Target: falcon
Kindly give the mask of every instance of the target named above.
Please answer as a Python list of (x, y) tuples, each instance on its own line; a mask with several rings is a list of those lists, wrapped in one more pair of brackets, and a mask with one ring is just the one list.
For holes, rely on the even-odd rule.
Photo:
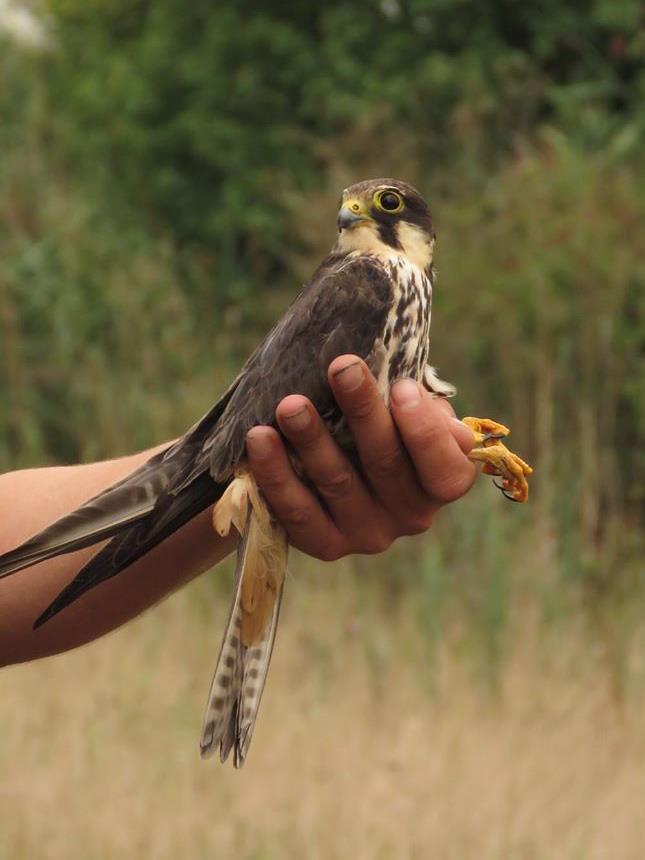
[[(232, 749), (234, 765), (240, 768), (247, 755), (273, 649), (286, 572), (288, 547), (285, 531), (271, 513), (245, 464), (246, 431), (259, 424), (276, 426), (275, 409), (285, 395), (297, 393), (309, 397), (338, 443), (353, 455), (352, 438), (327, 383), (327, 368), (335, 357), (351, 352), (365, 359), (387, 403), (391, 384), (401, 377), (413, 377), (437, 397), (453, 396), (455, 387), (441, 380), (428, 360), (435, 236), (430, 212), (422, 196), (411, 185), (391, 178), (360, 182), (344, 190), (337, 222), (337, 237), (334, 246), (285, 313), (245, 363), (241, 372), (218, 401), (181, 439), (154, 456), (133, 473), (0, 558), (0, 578), (52, 557), (109, 539), (35, 621), (36, 628), (103, 581), (118, 574), (207, 507), (214, 504), (213, 527), (223, 536), (233, 528), (239, 533), (233, 597), (207, 705), (200, 742), (203, 758), (218, 750), (223, 763)], [(489, 419), (464, 418), (477, 440), (469, 456), (484, 464), (483, 471), (498, 477), (501, 491), (513, 501), (526, 501), (531, 468), (503, 445), (509, 429)]]

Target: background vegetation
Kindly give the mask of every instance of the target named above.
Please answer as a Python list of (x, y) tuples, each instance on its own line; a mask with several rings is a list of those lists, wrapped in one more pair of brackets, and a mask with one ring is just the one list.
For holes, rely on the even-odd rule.
[[(433, 535), (395, 547), (387, 556), (322, 569), (298, 558), (267, 700), (247, 772), (235, 779), (199, 765), (192, 754), (200, 717), (192, 686), (208, 682), (205, 640), (215, 649), (209, 602), (225, 603), (226, 583), (198, 582), (158, 613), (80, 654), (8, 673), (0, 713), (9, 728), (0, 747), (8, 801), (0, 812), (0, 857), (67, 856), (73, 834), (85, 833), (93, 856), (371, 857), (582, 857), (641, 856), (640, 809), (643, 734), (635, 717), (645, 689), (643, 674), (643, 385), (645, 26), (637, 0), (515, 2), (471, 0), (294, 3), (46, 0), (32, 6), (45, 35), (36, 46), (0, 42), (0, 469), (95, 458), (131, 451), (179, 433), (207, 408), (331, 243), (339, 189), (362, 177), (393, 174), (417, 184), (428, 197), (437, 222), (439, 282), (434, 306), (433, 360), (459, 388), (458, 411), (493, 415), (513, 427), (513, 446), (536, 466), (533, 497), (526, 511), (507, 505), (485, 484), (443, 517)], [(62, 817), (60, 799), (80, 792)], [(24, 721), (25, 700), (37, 714)], [(294, 695), (293, 677), (307, 681)]]

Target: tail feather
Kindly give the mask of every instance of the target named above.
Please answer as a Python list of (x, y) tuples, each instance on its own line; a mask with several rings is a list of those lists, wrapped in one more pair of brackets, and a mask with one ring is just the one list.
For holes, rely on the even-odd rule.
[(247, 523), (238, 543), (234, 593), (216, 667), (209, 692), (207, 708), (205, 713), (200, 744), (202, 759), (213, 754), (219, 742), (221, 762), (225, 761), (235, 741), (237, 720), (237, 709), (242, 682), (244, 657), (241, 636), (242, 610), (240, 597), (242, 580), (247, 553), (249, 532)]
[(272, 521), (252, 479), (246, 475), (235, 479), (216, 508), (215, 522), (221, 532), (226, 532), (232, 522), (241, 532), (238, 550), (234, 594), (210, 691), (203, 726), (200, 746), (202, 758), (210, 757), (219, 744), (220, 758), (223, 763), (232, 749), (234, 766), (240, 768), (247, 755), (270, 663), (279, 617), (286, 567), (287, 543), (283, 529)]
[(262, 641), (257, 645), (248, 649), (245, 655), (244, 674), (237, 717), (238, 724), (234, 763), (237, 768), (241, 767), (246, 758), (251, 741), (259, 708), (267, 677), (277, 630), (284, 586), (284, 582), (280, 588), (274, 606), (272, 617), (266, 627)]
[[(220, 762), (225, 763), (236, 742), (237, 734), (238, 718), (239, 698), (235, 698), (232, 703), (227, 725), (224, 730), (220, 743)], [(202, 757), (206, 757), (210, 753), (205, 753), (202, 747)], [(237, 663), (237, 667), (242, 670), (241, 661)], [(241, 682), (236, 679), (236, 683), (238, 686)]]

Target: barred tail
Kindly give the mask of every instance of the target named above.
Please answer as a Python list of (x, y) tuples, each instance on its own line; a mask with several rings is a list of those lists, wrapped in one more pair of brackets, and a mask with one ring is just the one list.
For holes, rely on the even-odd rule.
[(240, 531), (234, 595), (208, 699), (200, 745), (202, 758), (210, 757), (219, 744), (220, 760), (224, 763), (232, 748), (234, 765), (237, 769), (244, 763), (250, 744), (270, 663), (278, 622), (283, 591), (287, 552), (286, 537), (282, 528), (272, 521), (251, 477), (245, 474), (235, 479), (216, 508), (215, 523), (220, 533), (226, 533), (233, 522)]

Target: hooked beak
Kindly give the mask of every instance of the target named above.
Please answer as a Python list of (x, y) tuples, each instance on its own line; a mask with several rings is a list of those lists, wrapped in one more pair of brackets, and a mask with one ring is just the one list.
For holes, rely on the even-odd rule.
[(356, 200), (349, 200), (344, 203), (338, 214), (337, 225), (339, 230), (352, 227), (360, 222), (368, 219), (368, 215), (363, 204)]

